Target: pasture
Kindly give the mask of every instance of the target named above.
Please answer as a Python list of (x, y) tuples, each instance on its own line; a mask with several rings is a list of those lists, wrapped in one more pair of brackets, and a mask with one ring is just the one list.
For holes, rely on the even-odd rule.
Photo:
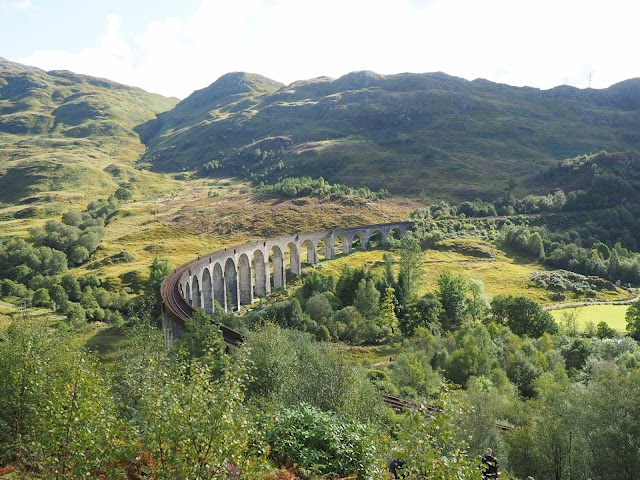
[(590, 323), (594, 326), (603, 321), (607, 323), (610, 327), (619, 332), (626, 332), (626, 324), (625, 315), (629, 305), (609, 304), (597, 304), (593, 305), (582, 306), (566, 309), (558, 309), (549, 311), (560, 324), (566, 315), (575, 313), (576, 317), (576, 325), (579, 331), (584, 331)]

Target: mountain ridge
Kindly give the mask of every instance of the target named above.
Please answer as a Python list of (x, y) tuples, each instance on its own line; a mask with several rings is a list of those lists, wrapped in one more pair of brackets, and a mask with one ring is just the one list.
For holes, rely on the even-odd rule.
[[(59, 70), (47, 71), (0, 59), (0, 202), (11, 204), (29, 198), (38, 201), (48, 202), (53, 198), (64, 198), (68, 196), (65, 190), (72, 189), (77, 197), (110, 193), (123, 181), (109, 172), (125, 169), (129, 172), (125, 177), (137, 175), (133, 166), (145, 148), (133, 128), (155, 117), (157, 113), (172, 108), (177, 101), (105, 79)], [(108, 169), (111, 164), (121, 164), (122, 168)]]
[(537, 173), (564, 159), (603, 150), (632, 151), (640, 148), (640, 78), (628, 79), (604, 89), (584, 89), (563, 85), (545, 90), (533, 87), (516, 87), (480, 79), (468, 80), (441, 72), (381, 74), (370, 71), (353, 71), (335, 79), (325, 76), (283, 84), (256, 73), (230, 72), (182, 100), (167, 98), (109, 80), (62, 70), (46, 71), (0, 59), (0, 188), (9, 186), (7, 178), (22, 178), (19, 192), (0, 193), (0, 201), (11, 202), (63, 186), (50, 178), (56, 168), (74, 177), (73, 170), (82, 170), (85, 177), (96, 167), (91, 184), (98, 192), (116, 188), (119, 181), (103, 169), (114, 162), (127, 166), (132, 175), (146, 167), (155, 172), (193, 171), (205, 176), (238, 177), (271, 184), (288, 177), (308, 176), (356, 187), (385, 188), (396, 194), (436, 199), (493, 198), (515, 180), (523, 194), (545, 188), (533, 180)]
[[(274, 90), (275, 83), (259, 92), (245, 90), (229, 101), (219, 94), (217, 82), (197, 92), (198, 98), (216, 98), (215, 102), (195, 102), (196, 93), (182, 101), (182, 105), (198, 104), (198, 117), (177, 107), (158, 116), (152, 134), (142, 135), (148, 148), (142, 160), (158, 171), (193, 169), (211, 174), (237, 175), (257, 181), (274, 182), (288, 176), (309, 175), (355, 186), (363, 184), (375, 189), (383, 187), (400, 194), (416, 194), (432, 187), (429, 177), (435, 176), (435, 197), (443, 198), (450, 194), (461, 198), (488, 190), (496, 195), (514, 176), (527, 183), (532, 175), (562, 159), (603, 150), (634, 150), (640, 147), (640, 78), (617, 83), (606, 89), (580, 89), (564, 85), (545, 90), (532, 87), (515, 87), (482, 79), (467, 80), (440, 72), (433, 73), (384, 75), (368, 71), (350, 72), (336, 79), (328, 77), (297, 81)], [(267, 148), (267, 159), (254, 155), (257, 146), (279, 138), (277, 150)], [(443, 177), (459, 183), (460, 188), (442, 188)], [(486, 189), (489, 170), (497, 186)], [(387, 171), (399, 173), (395, 178), (384, 178)]]

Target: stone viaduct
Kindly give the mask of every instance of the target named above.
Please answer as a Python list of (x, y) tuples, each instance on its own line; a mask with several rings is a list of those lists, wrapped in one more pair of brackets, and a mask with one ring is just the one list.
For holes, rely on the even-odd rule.
[[(184, 323), (197, 308), (202, 308), (211, 315), (218, 306), (226, 311), (237, 311), (244, 305), (251, 305), (255, 298), (267, 295), (274, 289), (286, 288), (287, 271), (296, 276), (301, 275), (303, 262), (310, 265), (317, 264), (321, 259), (332, 260), (338, 254), (350, 254), (355, 249), (366, 249), (373, 243), (386, 244), (390, 236), (401, 238), (412, 228), (413, 221), (335, 229), (277, 237), (225, 248), (199, 257), (179, 267), (165, 279), (161, 288), (163, 307), (163, 327), (166, 341), (170, 342), (179, 336), (184, 327)], [(233, 333), (222, 331), (227, 341), (232, 344)]]

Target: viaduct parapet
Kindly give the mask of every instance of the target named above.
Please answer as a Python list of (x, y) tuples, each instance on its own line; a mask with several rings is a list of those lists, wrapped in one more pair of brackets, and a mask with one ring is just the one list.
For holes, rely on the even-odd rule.
[[(228, 311), (237, 311), (244, 305), (251, 305), (256, 298), (268, 295), (272, 290), (286, 288), (287, 272), (295, 276), (301, 275), (303, 262), (312, 266), (323, 259), (330, 260), (339, 254), (350, 254), (356, 249), (366, 250), (372, 243), (387, 244), (390, 237), (401, 238), (413, 227), (413, 221), (392, 223), (300, 233), (252, 242), (226, 248), (203, 255), (179, 267), (164, 280), (161, 289), (163, 308), (162, 318), (165, 342), (173, 342), (183, 330), (185, 322), (197, 308), (203, 308), (209, 315), (218, 307)], [(223, 326), (224, 339), (229, 343), (236, 343), (241, 336)]]

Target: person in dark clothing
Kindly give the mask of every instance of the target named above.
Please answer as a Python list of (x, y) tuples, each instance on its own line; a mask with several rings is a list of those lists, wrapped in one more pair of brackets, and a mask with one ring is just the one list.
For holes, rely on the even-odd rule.
[(493, 452), (491, 448), (487, 448), (481, 460), (482, 464), (482, 473), (483, 479), (497, 479), (499, 475), (498, 468), (499, 470), (499, 465), (497, 459), (493, 456)]
[(405, 463), (404, 461), (396, 458), (394, 458), (389, 464), (389, 471), (393, 476), (394, 479), (399, 479), (400, 477), (400, 471), (403, 467)]

